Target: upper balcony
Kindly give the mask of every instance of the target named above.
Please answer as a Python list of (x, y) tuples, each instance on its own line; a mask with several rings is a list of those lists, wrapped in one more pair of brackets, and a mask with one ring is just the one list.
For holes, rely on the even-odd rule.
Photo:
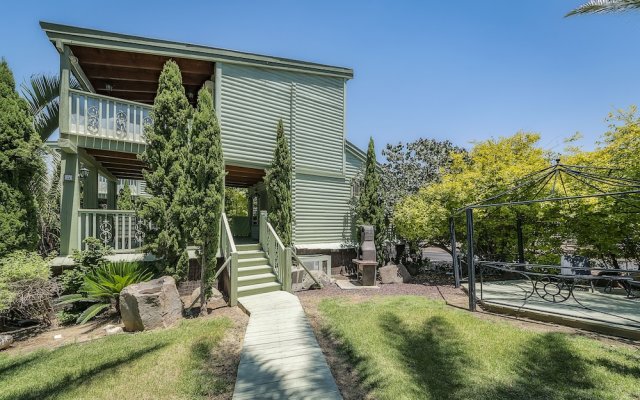
[(68, 99), (69, 103), (68, 110), (68, 134), (90, 138), (99, 138), (132, 143), (146, 144), (144, 133), (145, 127), (152, 124), (151, 111), (151, 106), (146, 104), (114, 98), (83, 91), (70, 89)]

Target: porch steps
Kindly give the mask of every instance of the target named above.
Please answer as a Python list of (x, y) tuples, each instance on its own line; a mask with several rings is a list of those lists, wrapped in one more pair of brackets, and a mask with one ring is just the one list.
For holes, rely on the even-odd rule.
[(243, 245), (237, 245), (238, 255), (238, 297), (243, 297), (252, 295), (272, 292), (281, 290), (281, 284), (278, 280), (271, 267), (265, 253), (259, 244), (245, 244)]

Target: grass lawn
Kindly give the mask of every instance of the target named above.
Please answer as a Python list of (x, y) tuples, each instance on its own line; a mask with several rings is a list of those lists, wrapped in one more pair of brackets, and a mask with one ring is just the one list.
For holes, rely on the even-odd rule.
[(380, 298), (358, 303), (340, 299), (325, 299), (319, 305), (323, 329), (339, 344), (339, 348), (356, 370), (364, 388), (373, 399), (611, 399), (640, 399), (640, 351), (621, 345), (613, 345), (595, 340), (568, 334), (532, 332), (506, 323), (498, 323), (477, 318), (467, 312), (449, 307), (442, 302), (410, 296)]
[(178, 327), (159, 331), (115, 335), (81, 344), (68, 345), (52, 350), (42, 350), (27, 354), (10, 355), (0, 354), (0, 399), (112, 399), (116, 398), (135, 399), (179, 399), (202, 398), (226, 391), (233, 383), (216, 377), (211, 371), (212, 365), (211, 356), (224, 349), (216, 347), (232, 324), (228, 318), (208, 318), (183, 321)]

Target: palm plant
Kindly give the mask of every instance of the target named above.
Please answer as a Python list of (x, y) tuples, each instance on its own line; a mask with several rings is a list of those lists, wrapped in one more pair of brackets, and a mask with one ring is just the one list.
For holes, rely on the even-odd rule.
[[(39, 172), (30, 183), (37, 204), (38, 214), (38, 225), (40, 237), (39, 250), (41, 254), (48, 255), (58, 247), (59, 240), (60, 220), (60, 154), (45, 145), (40, 156), (49, 158), (51, 162), (51, 169)], [(59, 106), (60, 80), (58, 75), (32, 75), (28, 83), (22, 83), (22, 93), (27, 101), (34, 120), (34, 126), (43, 142), (47, 141), (52, 134), (59, 128)], [(75, 79), (71, 79), (70, 88), (76, 88), (80, 87)]]
[(90, 271), (84, 276), (84, 282), (79, 291), (81, 293), (61, 296), (56, 303), (58, 305), (70, 304), (78, 302), (84, 302), (95, 303), (82, 312), (76, 321), (80, 324), (85, 323), (93, 318), (100, 313), (108, 309), (113, 305), (118, 315), (120, 311), (119, 298), (121, 291), (129, 285), (147, 281), (151, 279), (153, 274), (144, 268), (140, 263), (132, 262), (115, 262), (101, 266)]
[(568, 13), (566, 16), (570, 16), (582, 14), (602, 13), (613, 12), (621, 12), (640, 8), (640, 0), (590, 0)]

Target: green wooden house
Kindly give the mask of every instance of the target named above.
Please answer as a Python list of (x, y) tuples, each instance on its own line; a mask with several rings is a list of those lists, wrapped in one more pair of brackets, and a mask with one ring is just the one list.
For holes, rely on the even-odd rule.
[[(93, 236), (114, 248), (118, 254), (138, 254), (144, 239), (140, 221), (133, 210), (116, 210), (117, 181), (125, 179), (141, 181), (144, 164), (137, 158), (145, 149), (144, 126), (152, 123), (151, 109), (156, 93), (159, 75), (165, 62), (172, 58), (180, 66), (187, 96), (194, 105), (197, 92), (203, 86), (211, 89), (221, 127), (227, 186), (248, 188), (249, 217), (244, 220), (248, 226), (231, 225), (248, 235), (243, 241), (261, 241), (260, 212), (267, 207), (263, 178), (273, 156), (277, 120), (284, 120), (293, 160), (293, 201), (295, 221), (293, 228), (294, 254), (307, 256), (307, 263), (317, 264), (308, 254), (316, 254), (326, 267), (328, 255), (334, 268), (352, 257), (354, 234), (350, 212), (350, 202), (353, 195), (352, 180), (362, 166), (365, 154), (346, 139), (345, 130), (347, 81), (354, 77), (351, 69), (276, 57), (41, 22), (42, 28), (60, 55), (61, 88), (59, 148), (62, 156), (61, 256), (65, 256), (82, 247), (84, 238)], [(82, 89), (70, 89), (70, 79), (75, 79)]]

